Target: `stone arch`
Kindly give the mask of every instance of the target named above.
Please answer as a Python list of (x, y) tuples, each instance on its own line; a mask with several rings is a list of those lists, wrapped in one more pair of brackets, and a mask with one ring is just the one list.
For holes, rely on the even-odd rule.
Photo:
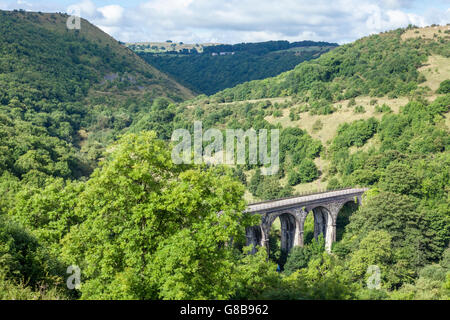
[(329, 209), (324, 206), (317, 206), (311, 210), (313, 214), (314, 220), (314, 240), (318, 238), (321, 233), (326, 241), (327, 239), (327, 234), (331, 233), (330, 228), (330, 222), (332, 222), (332, 217)]
[[(281, 250), (289, 251), (294, 245), (295, 241), (295, 237), (298, 225), (296, 217), (292, 212), (281, 211), (268, 214), (266, 219), (263, 219), (262, 227), (264, 242), (268, 242), (269, 236), (270, 231), (275, 220), (278, 218), (280, 219), (281, 227)], [(265, 244), (267, 247), (267, 243)]]
[(247, 246), (252, 244), (252, 248), (251, 253), (255, 254), (257, 249), (256, 247), (260, 245), (263, 241), (263, 232), (261, 226), (257, 225), (259, 226), (254, 226), (246, 228)]
[(346, 203), (353, 201), (360, 203), (361, 201), (360, 197), (355, 198), (347, 198), (321, 205), (323, 207), (327, 210), (328, 214), (328, 219), (326, 223), (326, 229), (324, 233), (326, 251), (330, 252), (331, 250), (332, 243), (336, 241), (336, 226), (337, 220), (339, 213)]
[[(296, 245), (298, 225), (295, 213), (283, 211), (278, 212), (272, 212), (269, 216), (263, 229), (265, 230), (267, 241), (265, 242), (267, 251), (270, 258), (277, 263), (282, 269), (292, 248)], [(274, 227), (275, 223), (278, 219), (280, 224), (277, 224), (277, 228)]]
[(281, 249), (285, 251), (285, 252), (289, 252), (291, 250), (295, 243), (295, 238), (297, 227), (295, 216), (290, 213), (283, 213), (277, 216), (280, 220), (281, 224)]
[(356, 203), (354, 199), (348, 199), (347, 201), (343, 202), (342, 203), (336, 214), (336, 240), (334, 241), (340, 241), (342, 238), (344, 230), (349, 221), (350, 216), (356, 211), (360, 204), (360, 201), (356, 201)]
[(259, 226), (248, 227), (246, 230), (247, 245), (253, 245), (253, 249), (252, 252), (255, 252), (258, 245), (264, 247), (269, 251), (269, 237), (272, 226), (275, 220), (279, 217), (281, 226), (281, 249), (286, 252), (289, 252), (294, 245), (299, 245), (301, 238), (299, 231), (302, 226), (300, 219), (295, 212), (285, 211), (279, 211), (277, 212), (263, 213), (261, 223)]

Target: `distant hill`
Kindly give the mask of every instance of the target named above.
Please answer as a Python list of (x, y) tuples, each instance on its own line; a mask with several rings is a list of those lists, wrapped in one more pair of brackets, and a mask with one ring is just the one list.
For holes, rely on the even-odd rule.
[(291, 69), (303, 61), (313, 59), (338, 46), (334, 43), (306, 41), (290, 43), (286, 41), (269, 41), (258, 43), (245, 43), (232, 45), (220, 44), (205, 44), (191, 45), (180, 43), (164, 43), (128, 44), (128, 47), (136, 51), (144, 60), (171, 75), (177, 80), (197, 93), (212, 94), (224, 89), (233, 87), (240, 83), (274, 76)]
[(220, 45), (215, 43), (189, 44), (181, 42), (174, 42), (169, 40), (165, 42), (143, 42), (129, 43), (125, 43), (125, 46), (137, 53), (144, 53), (142, 52), (158, 54), (167, 53), (192, 53), (196, 52), (198, 53), (202, 53), (206, 47)]
[(192, 92), (145, 62), (135, 54), (105, 33), (85, 20), (81, 21), (81, 30), (70, 30), (66, 28), (67, 14), (0, 11), (0, 141), (0, 176), (5, 170), (21, 178), (27, 175), (46, 174), (65, 177), (73, 177), (88, 174), (104, 147), (138, 118), (140, 113), (149, 108), (156, 99), (164, 97), (171, 101), (180, 101), (193, 97)]
[(309, 100), (336, 101), (353, 98), (362, 95), (381, 96), (388, 95), (392, 97), (405, 96), (416, 90), (419, 84), (425, 81), (424, 76), (420, 76), (418, 68), (426, 62), (428, 55), (437, 54), (445, 57), (449, 57), (449, 26), (439, 26), (422, 29), (412, 28), (407, 30), (401, 29), (363, 38), (352, 43), (341, 46), (315, 60), (299, 64), (294, 70), (283, 73), (276, 77), (257, 81), (248, 82), (223, 91), (216, 95), (219, 101), (234, 101), (295, 95), (307, 102)]

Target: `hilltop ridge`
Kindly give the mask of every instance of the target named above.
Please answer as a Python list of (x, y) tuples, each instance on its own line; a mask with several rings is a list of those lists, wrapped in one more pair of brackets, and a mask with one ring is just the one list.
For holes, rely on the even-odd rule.
[[(20, 19), (15, 22), (21, 21), (37, 28), (44, 28), (52, 33), (56, 32), (61, 36), (65, 36), (72, 33), (79, 39), (83, 41), (85, 40), (95, 44), (100, 47), (107, 48), (115, 55), (121, 58), (123, 64), (130, 68), (125, 72), (132, 72), (137, 74), (143, 80), (146, 78), (153, 80), (146, 84), (151, 88), (157, 88), (160, 93), (168, 92), (172, 92), (184, 99), (193, 97), (192, 92), (179, 84), (168, 76), (149, 64), (144, 62), (139, 56), (115, 39), (85, 19), (81, 18), (81, 26), (80, 30), (71, 30), (67, 29), (67, 20), (70, 16), (64, 13), (51, 13), (12, 11), (2, 11), (2, 15), (7, 15), (11, 18)], [(126, 71), (121, 69), (116, 71), (117, 65), (110, 65), (109, 69), (102, 69), (98, 70), (104, 76), (108, 73), (120, 71)]]

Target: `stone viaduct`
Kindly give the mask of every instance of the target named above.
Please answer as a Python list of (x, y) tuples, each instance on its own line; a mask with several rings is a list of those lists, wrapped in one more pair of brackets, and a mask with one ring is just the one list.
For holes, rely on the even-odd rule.
[(330, 252), (332, 243), (336, 241), (336, 223), (339, 212), (347, 202), (356, 202), (360, 205), (362, 194), (369, 189), (346, 189), (344, 190), (332, 191), (264, 202), (252, 204), (248, 206), (246, 212), (253, 214), (258, 214), (262, 216), (261, 225), (247, 228), (247, 245), (262, 246), (268, 248), (269, 240), (269, 232), (274, 221), (278, 217), (281, 223), (281, 249), (288, 252), (295, 246), (303, 246), (304, 242), (303, 236), (304, 232), (304, 225), (307, 215), (312, 212), (314, 219), (314, 237), (317, 238), (320, 234), (324, 235), (326, 250)]

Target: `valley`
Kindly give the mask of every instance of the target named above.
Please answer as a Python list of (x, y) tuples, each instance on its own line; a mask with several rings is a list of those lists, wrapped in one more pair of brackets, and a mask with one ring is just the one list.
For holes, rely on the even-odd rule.
[[(210, 95), (227, 88), (233, 87), (244, 82), (275, 76), (294, 67), (301, 62), (313, 59), (337, 47), (336, 43), (306, 41), (290, 43), (286, 41), (270, 41), (258, 43), (244, 43), (232, 45), (218, 44), (190, 45), (185, 44), (167, 43), (165, 47), (161, 45), (158, 50), (141, 49), (138, 45), (128, 45), (148, 63), (171, 75), (178, 81), (199, 94), (205, 94)], [(151, 47), (156, 48), (153, 44)]]
[[(83, 18), (80, 31), (66, 29), (67, 14), (17, 11), (0, 11), (0, 300), (422, 300), (450, 300), (450, 126), (450, 26), (405, 27), (366, 36), (350, 43), (268, 41), (255, 43), (192, 45), (181, 43), (121, 43)], [(270, 151), (279, 156), (279, 170), (271, 175), (263, 175), (265, 163), (260, 160), (228, 166), (194, 162), (175, 164), (173, 133), (178, 129), (190, 138), (196, 121), (201, 121), (203, 132), (212, 128), (222, 138), (228, 129), (279, 132), (279, 139), (271, 138)], [(251, 203), (340, 189), (328, 196), (337, 198), (329, 203), (324, 194), (320, 204), (307, 201), (289, 212), (282, 206), (264, 216), (246, 212)], [(380, 273), (376, 288), (367, 283), (374, 265)], [(68, 276), (75, 279), (79, 270), (81, 286), (67, 286)], [(202, 137), (200, 149), (212, 141)], [(196, 156), (190, 146), (187, 157)]]

